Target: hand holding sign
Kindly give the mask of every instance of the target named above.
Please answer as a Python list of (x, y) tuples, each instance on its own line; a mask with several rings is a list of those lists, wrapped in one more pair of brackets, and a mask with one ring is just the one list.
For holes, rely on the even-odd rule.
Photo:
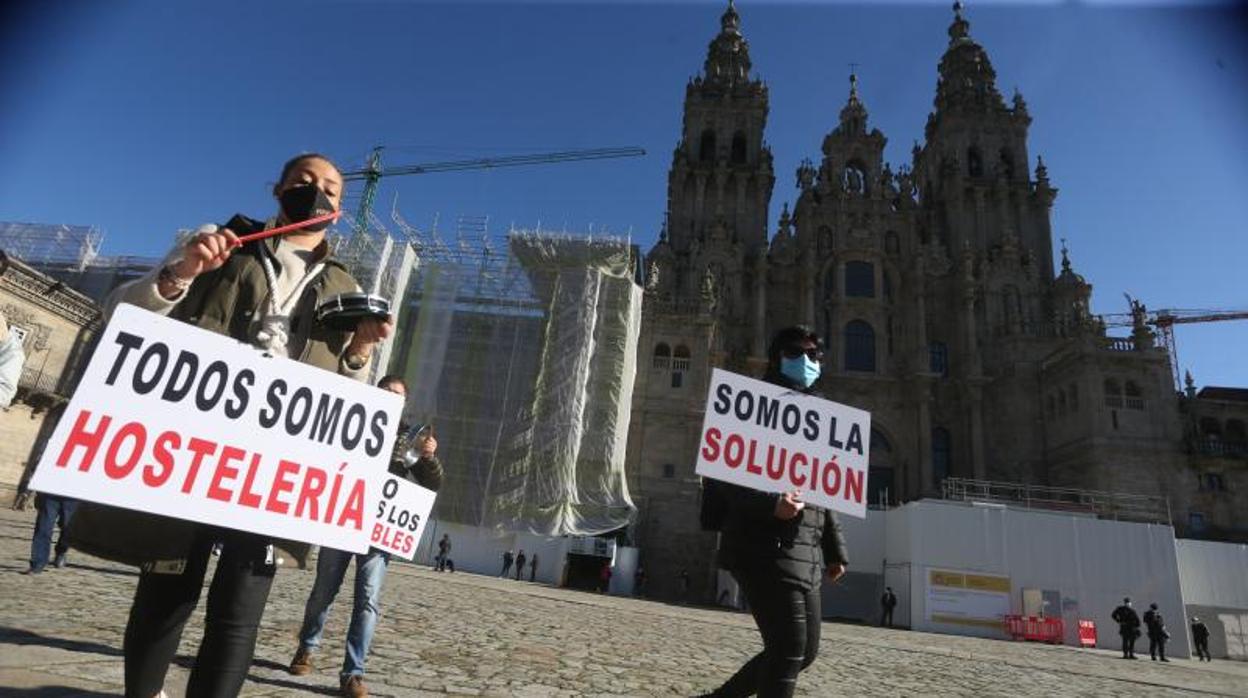
[(797, 517), (806, 505), (800, 501), (801, 493), (800, 489), (792, 492), (786, 492), (777, 500), (775, 510), (775, 517), (786, 521)]

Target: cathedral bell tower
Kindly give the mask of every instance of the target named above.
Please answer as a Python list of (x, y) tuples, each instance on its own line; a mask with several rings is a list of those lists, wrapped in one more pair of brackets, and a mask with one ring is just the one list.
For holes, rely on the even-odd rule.
[(722, 350), (742, 358), (754, 351), (751, 330), (761, 333), (761, 300), (767, 244), (767, 213), (774, 182), (772, 155), (763, 137), (769, 107), (767, 86), (751, 72), (749, 46), (741, 31), (741, 19), (732, 0), (721, 17), (719, 34), (710, 42), (702, 74), (690, 80), (686, 88), (681, 139), (674, 151), (668, 186), (668, 207), (664, 233), (650, 258), (663, 280), (661, 290), (678, 299), (711, 304), (720, 323)]
[(925, 132), (926, 146), (916, 154), (914, 166), (924, 203), (931, 216), (927, 232), (953, 252), (969, 247), (978, 255), (1000, 246), (1015, 234), (1024, 254), (1037, 261), (1039, 276), (1050, 281), (1054, 276), (1050, 222), (1051, 192), (1043, 192), (1030, 180), (1027, 137), (1031, 120), (1024, 97), (1016, 91), (1009, 106), (996, 87), (996, 75), (986, 50), (972, 39), (961, 1), (954, 4), (954, 20), (948, 29), (949, 45), (941, 60), (933, 112), (929, 114)]

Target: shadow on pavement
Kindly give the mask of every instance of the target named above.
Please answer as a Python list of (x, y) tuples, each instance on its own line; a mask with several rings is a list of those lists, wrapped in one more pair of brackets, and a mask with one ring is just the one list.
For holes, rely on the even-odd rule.
[(107, 574), (131, 577), (138, 577), (139, 573), (137, 569), (125, 568), (119, 569), (115, 567), (103, 567), (69, 562), (66, 567), (67, 569), (82, 570)]
[(35, 645), (63, 649), (68, 651), (93, 653), (113, 657), (119, 657), (123, 654), (120, 648), (96, 642), (64, 638), (48, 637), (25, 630), (0, 626), (0, 644), (29, 645)]
[[(340, 691), (334, 686), (325, 686), (311, 685), (290, 680), (262, 677), (253, 673), (248, 675), (247, 682), (256, 684), (297, 690), (320, 695), (337, 696), (341, 695)], [(331, 675), (327, 680), (334, 680), (335, 676)], [(381, 694), (369, 694), (377, 697)], [(282, 667), (283, 672), (286, 667)]]

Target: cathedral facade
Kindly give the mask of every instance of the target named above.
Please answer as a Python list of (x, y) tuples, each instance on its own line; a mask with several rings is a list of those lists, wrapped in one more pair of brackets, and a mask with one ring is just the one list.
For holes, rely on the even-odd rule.
[[(1248, 391), (1214, 388), (1208, 395), (1176, 392), (1167, 353), (1157, 345), (1140, 307), (1129, 337), (1111, 338), (1089, 308), (1092, 286), (1074, 270), (1064, 245), (1056, 266), (1050, 215), (1058, 194), (1041, 159), (1028, 151), (1029, 110), (1021, 94), (1003, 98), (986, 49), (974, 40), (960, 4), (955, 11), (922, 144), (913, 147), (910, 162), (894, 167), (883, 159), (887, 137), (873, 127), (855, 75), (851, 77), (845, 105), (821, 144), (819, 157), (803, 161), (795, 174), (797, 202), (783, 208), (774, 227), (768, 216), (776, 178), (765, 137), (769, 89), (753, 71), (737, 8), (730, 2), (702, 69), (686, 88), (682, 132), (669, 172), (667, 218), (658, 242), (645, 257), (646, 292), (626, 471), (640, 511), (633, 532), (653, 596), (702, 600), (713, 595), (715, 535), (698, 529), (699, 480), (693, 471), (711, 367), (760, 376), (770, 334), (790, 324), (809, 324), (824, 338), (826, 357), (817, 393), (872, 412), (869, 484), (870, 504), (883, 507), (939, 494), (946, 477), (1166, 496), (1178, 531), (1200, 528), (1232, 539), (1245, 531), (1244, 436)], [(1220, 436), (1210, 448), (1213, 425)]]

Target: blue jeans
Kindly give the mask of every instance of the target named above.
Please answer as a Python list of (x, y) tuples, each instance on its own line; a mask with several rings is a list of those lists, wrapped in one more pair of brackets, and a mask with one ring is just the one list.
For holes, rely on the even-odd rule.
[(389, 554), (373, 549), (365, 554), (356, 554), (322, 547), (318, 556), (317, 575), (313, 589), (306, 603), (303, 625), (300, 634), (301, 646), (311, 651), (319, 647), (330, 606), (341, 586), (352, 557), (356, 560), (353, 610), (348, 631), (346, 649), (341, 676), (363, 675), (365, 661), (379, 617), (379, 600), (389, 558)]
[(78, 504), (79, 500), (41, 493), (36, 493), (37, 515), (31, 548), (30, 565), (32, 569), (40, 570), (47, 566), (54, 527), (59, 520), (61, 534), (56, 546), (56, 554), (64, 554), (67, 550), (64, 533)]

